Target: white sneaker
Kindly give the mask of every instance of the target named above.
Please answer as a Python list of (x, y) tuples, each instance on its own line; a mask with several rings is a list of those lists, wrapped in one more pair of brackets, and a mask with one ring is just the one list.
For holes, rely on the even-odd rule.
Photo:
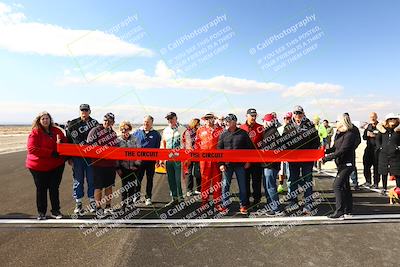
[(200, 195), (201, 193), (201, 192), (196, 190), (194, 193), (196, 195)]
[(147, 206), (152, 205), (152, 202), (150, 198), (147, 198), (145, 202), (146, 207)]
[(193, 195), (193, 192), (192, 191), (188, 191), (186, 194), (187, 197), (189, 197)]

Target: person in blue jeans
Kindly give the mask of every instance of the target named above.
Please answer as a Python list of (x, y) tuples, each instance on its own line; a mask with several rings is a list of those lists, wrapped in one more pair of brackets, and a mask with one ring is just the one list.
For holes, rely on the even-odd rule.
[[(72, 167), (73, 173), (73, 197), (76, 201), (76, 205), (74, 211), (75, 214), (82, 214), (84, 210), (82, 202), (84, 195), (84, 189), (85, 177), (87, 184), (87, 194), (90, 203), (89, 208), (89, 212), (95, 212), (94, 187), (93, 169), (91, 165), (92, 164), (91, 159), (82, 157), (74, 157), (68, 160), (68, 162)], [(100, 124), (96, 120), (90, 117), (91, 110), (89, 104), (80, 104), (80, 117), (69, 122), (66, 133), (67, 134), (68, 142), (73, 144), (86, 145), (87, 137), (90, 131), (90, 130)]]
[[(293, 112), (292, 120), (285, 126), (282, 137), (285, 143), (285, 149), (290, 150), (317, 149), (321, 146), (320, 139), (317, 130), (314, 125), (305, 115), (303, 108), (300, 106), (295, 106)], [(290, 209), (298, 208), (297, 202), (298, 200), (297, 195), (304, 191), (305, 205), (302, 212), (307, 215), (311, 215), (312, 205), (313, 184), (312, 179), (313, 162), (289, 162), (289, 168), (290, 176), (288, 180), (288, 194), (291, 204)]]
[[(277, 182), (276, 182), (280, 168), (280, 162), (262, 162), (261, 166), (263, 169), (263, 181), (264, 189), (267, 201), (266, 210), (266, 215), (271, 216), (282, 216), (285, 214), (282, 210), (282, 208), (279, 202), (279, 196), (277, 190)], [(280, 149), (276, 141), (280, 136), (280, 135), (276, 126), (276, 120), (273, 114), (266, 114), (263, 118), (264, 125), (265, 129), (264, 131), (263, 138), (260, 144), (260, 149), (265, 150), (275, 150)]]
[[(247, 214), (248, 201), (247, 194), (245, 170), (250, 167), (250, 163), (238, 163), (220, 162), (219, 164), (222, 175), (222, 204), (223, 208), (220, 212), (227, 212), (227, 207), (230, 202), (230, 187), (233, 173), (235, 173), (239, 188), (240, 208), (240, 213)], [(253, 144), (247, 132), (244, 130), (237, 127), (237, 117), (233, 114), (228, 114), (225, 119), (228, 128), (220, 135), (217, 148), (220, 149), (254, 149)]]

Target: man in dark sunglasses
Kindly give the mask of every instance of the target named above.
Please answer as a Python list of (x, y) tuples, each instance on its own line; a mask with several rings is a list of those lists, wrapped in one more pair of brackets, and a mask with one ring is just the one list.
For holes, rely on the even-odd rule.
[[(314, 125), (305, 115), (303, 108), (300, 106), (295, 106), (293, 110), (293, 118), (285, 127), (283, 131), (283, 138), (285, 141), (285, 149), (290, 150), (313, 149), (318, 149), (321, 144), (318, 132)], [(304, 190), (305, 205), (302, 212), (311, 216), (312, 206), (312, 196), (313, 192), (312, 183), (312, 176), (313, 162), (289, 162), (289, 171), (290, 175), (288, 181), (288, 195), (291, 203), (289, 207), (290, 210), (299, 208), (297, 202), (298, 200), (297, 195)]]

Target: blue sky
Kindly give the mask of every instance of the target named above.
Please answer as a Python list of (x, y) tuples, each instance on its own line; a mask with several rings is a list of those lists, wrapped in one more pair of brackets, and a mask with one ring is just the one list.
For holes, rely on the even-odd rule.
[[(0, 1), (0, 89), (2, 96), (0, 100), (0, 123), (29, 123), (41, 110), (47, 110), (60, 122), (77, 117), (79, 103), (91, 103), (94, 118), (99, 118), (105, 113), (111, 111), (117, 114), (117, 120), (128, 119), (138, 123), (147, 112), (154, 115), (157, 123), (165, 123), (163, 118), (168, 111), (176, 111), (182, 123), (211, 111), (221, 115), (232, 111), (244, 119), (246, 108), (255, 107), (261, 115), (276, 110), (280, 116), (297, 104), (303, 105), (309, 118), (317, 114), (334, 122), (338, 113), (350, 112), (355, 120), (367, 120), (369, 111), (377, 111), (381, 117), (390, 112), (399, 113), (399, 96), (398, 92), (400, 55), (398, 49), (400, 26), (397, 17), (400, 7), (398, 1), (242, 1), (115, 1), (20, 1)], [(206, 32), (197, 33), (176, 48), (169, 49), (175, 41), (217, 20), (217, 24), (208, 27)], [(270, 37), (296, 26), (298, 30), (284, 35), (265, 48), (257, 48)], [(283, 56), (294, 48), (287, 45), (307, 34), (293, 53)], [(196, 66), (185, 65), (184, 61), (191, 57)], [(257, 49), (255, 55), (248, 52), (253, 48)], [(306, 25), (298, 26), (301, 21), (307, 21)]]

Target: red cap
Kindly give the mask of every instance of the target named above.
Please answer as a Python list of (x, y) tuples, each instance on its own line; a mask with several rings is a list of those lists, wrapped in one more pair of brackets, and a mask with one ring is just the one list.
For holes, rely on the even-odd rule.
[(287, 112), (284, 117), (285, 118), (290, 118), (291, 119), (293, 115), (292, 112)]
[(265, 121), (269, 122), (274, 120), (276, 118), (271, 114), (266, 114), (263, 118), (262, 120)]

